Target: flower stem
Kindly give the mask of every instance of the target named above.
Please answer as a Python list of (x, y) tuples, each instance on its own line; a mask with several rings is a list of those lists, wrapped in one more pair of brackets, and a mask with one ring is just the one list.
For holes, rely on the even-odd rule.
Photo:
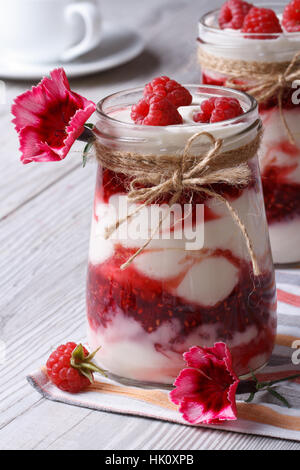
[(93, 132), (91, 127), (89, 126), (84, 126), (84, 129), (80, 136), (77, 139), (77, 140), (89, 143), (90, 142), (94, 140), (95, 136)]
[(288, 376), (281, 379), (279, 379), (272, 381), (266, 382), (262, 382), (261, 385), (266, 386), (271, 386), (277, 383), (294, 379), (300, 377), (300, 374), (293, 374), (295, 375)]
[(277, 399), (281, 401), (286, 407), (291, 407), (290, 403), (278, 392), (271, 388), (272, 386), (281, 382), (288, 381), (300, 377), (300, 374), (295, 374), (279, 379), (273, 381), (259, 382), (253, 373), (252, 375), (254, 380), (240, 381), (237, 388), (237, 394), (242, 394), (249, 393), (249, 397), (244, 402), (250, 403), (253, 399), (255, 395), (258, 391), (267, 391)]

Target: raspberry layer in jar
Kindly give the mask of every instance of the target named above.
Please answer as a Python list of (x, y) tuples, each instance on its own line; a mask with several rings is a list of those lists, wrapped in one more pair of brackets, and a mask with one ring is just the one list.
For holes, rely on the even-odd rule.
[[(280, 114), (277, 89), (275, 96), (260, 103), (259, 110), (264, 128), (262, 143), (259, 153), (259, 159), (270, 238), (273, 257), (275, 263), (295, 263), (300, 261), (300, 134), (299, 130), (300, 114), (300, 96), (296, 89), (292, 87), (292, 83), (286, 83), (282, 97), (282, 110), (288, 127), (294, 139), (292, 143)], [(287, 64), (292, 61), (295, 55), (300, 49), (300, 33), (252, 34), (230, 29), (220, 29), (218, 23), (219, 9), (205, 15), (199, 22), (199, 48), (205, 55), (205, 59), (199, 54), (200, 64), (202, 61), (202, 83), (221, 86), (228, 84), (228, 80), (237, 77), (238, 73), (227, 74), (216, 71), (222, 61), (241, 61), (247, 65), (265, 63), (271, 71), (272, 64)], [(253, 87), (257, 84), (249, 72), (247, 81), (234, 79), (235, 86), (241, 85), (244, 89)], [(268, 8), (272, 8), (280, 19), (282, 12), (283, 6), (276, 4), (267, 4)], [(216, 58), (215, 64), (210, 67), (208, 63), (213, 63)], [(252, 67), (254, 74), (256, 69)]]
[[(183, 225), (192, 228), (199, 236), (192, 248), (187, 244), (190, 240), (182, 228), (182, 217), (175, 215), (172, 224), (165, 219), (161, 231), (125, 270), (119, 267), (144, 244), (145, 239), (136, 237), (136, 232), (147, 225), (149, 235), (155, 228), (158, 219), (151, 214), (168, 209), (168, 197), (153, 206), (146, 206), (130, 220), (125, 234), (121, 225), (110, 238), (104, 239), (105, 230), (121, 217), (120, 210), (128, 204), (130, 214), (138, 205), (128, 202), (126, 180), (122, 174), (98, 167), (90, 244), (87, 290), (88, 338), (91, 349), (102, 346), (95, 358), (99, 364), (120, 380), (125, 379), (138, 383), (171, 384), (184, 364), (182, 354), (194, 345), (211, 346), (217, 341), (224, 341), (231, 349), (236, 373), (244, 375), (263, 366), (268, 360), (273, 348), (276, 331), (276, 300), (274, 276), (257, 156), (247, 162), (251, 170), (250, 184), (237, 188), (224, 184), (214, 184), (212, 189), (225, 197), (236, 211), (247, 229), (260, 270), (260, 275), (254, 275), (250, 256), (243, 235), (222, 201), (195, 193), (183, 193), (177, 207), (182, 208), (187, 204)], [(103, 145), (115, 150), (162, 156), (182, 153), (189, 137), (202, 130), (208, 131), (216, 138), (222, 138), (225, 150), (239, 148), (255, 139), (261, 125), (255, 101), (241, 92), (212, 87), (187, 86), (193, 97), (192, 105), (179, 108), (184, 124), (161, 127), (135, 125), (130, 120), (130, 105), (141, 99), (142, 89), (114, 94), (98, 104), (97, 140)], [(202, 100), (212, 96), (225, 96), (237, 97), (246, 113), (242, 117), (218, 123), (204, 125), (192, 121), (193, 112)], [(193, 153), (203, 154), (211, 143), (205, 139), (193, 145)], [(203, 217), (197, 217), (197, 207), (201, 208)], [(164, 238), (162, 234), (169, 231), (172, 236)]]

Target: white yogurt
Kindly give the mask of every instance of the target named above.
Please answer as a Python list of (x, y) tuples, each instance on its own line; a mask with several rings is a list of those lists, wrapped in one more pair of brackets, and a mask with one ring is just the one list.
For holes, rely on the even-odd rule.
[(300, 243), (299, 239), (300, 233), (300, 217), (289, 221), (281, 221), (277, 223), (273, 223), (269, 226), (270, 238), (274, 261), (277, 263), (294, 263), (300, 260)]
[[(131, 150), (137, 152), (137, 138), (142, 142), (143, 153), (150, 154), (178, 153), (180, 149), (184, 149), (188, 139), (196, 133), (203, 131), (208, 132), (216, 139), (225, 139), (222, 148), (225, 151), (234, 149), (246, 144), (255, 138), (258, 129), (247, 132), (241, 133), (250, 126), (246, 119), (241, 118), (240, 122), (233, 123), (229, 121), (229, 123), (220, 122), (209, 124), (201, 123), (193, 121), (193, 114), (200, 110), (200, 104), (205, 98), (198, 95), (193, 95), (193, 105), (180, 107), (177, 109), (183, 119), (183, 124), (178, 125), (158, 126), (138, 126), (132, 122), (130, 115), (132, 109), (129, 107), (114, 112), (110, 114), (113, 119), (125, 124), (132, 124), (132, 128), (127, 125), (123, 127), (121, 125), (116, 129), (113, 130), (115, 136), (124, 140), (132, 138), (135, 139)], [(196, 140), (190, 148), (190, 153), (198, 153), (208, 151), (211, 147), (211, 142), (208, 138), (203, 136)], [(226, 140), (226, 138), (236, 136), (234, 139)], [(130, 150), (130, 144), (126, 143), (127, 149)], [(140, 129), (137, 135), (137, 128)]]

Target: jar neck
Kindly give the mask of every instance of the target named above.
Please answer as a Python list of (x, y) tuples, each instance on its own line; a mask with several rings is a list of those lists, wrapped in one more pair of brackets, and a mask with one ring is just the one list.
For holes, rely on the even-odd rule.
[[(184, 149), (188, 140), (194, 135), (200, 132), (209, 132), (216, 139), (222, 139), (225, 150), (236, 148), (248, 142), (256, 136), (261, 126), (258, 115), (257, 105), (254, 99), (241, 91), (228, 89), (216, 86), (196, 85), (184, 85), (189, 91), (193, 98), (191, 106), (179, 108), (179, 112), (192, 115), (193, 109), (198, 109), (201, 102), (211, 97), (228, 97), (238, 99), (245, 112), (242, 116), (229, 120), (212, 124), (195, 123), (192, 118), (184, 119), (184, 123), (179, 125), (155, 126), (135, 125), (130, 118), (130, 107), (139, 101), (143, 95), (143, 89), (130, 90), (112, 95), (98, 103), (97, 114), (98, 119), (96, 124), (95, 133), (97, 140), (102, 145), (123, 151), (145, 154), (165, 155), (181, 153)], [(202, 149), (199, 141), (192, 149), (197, 153)]]
[[(204, 15), (199, 22), (199, 38), (201, 45), (206, 52), (225, 59), (237, 60), (241, 60), (249, 62), (265, 62), (269, 63), (278, 62), (290, 62), (294, 56), (300, 49), (300, 32), (292, 33), (283, 32), (283, 33), (264, 34), (262, 39), (262, 34), (249, 34), (245, 35), (238, 30), (225, 29), (223, 30), (219, 28), (218, 19), (220, 8)], [(271, 3), (260, 6), (273, 9), (280, 19), (283, 11), (283, 5), (278, 3)]]

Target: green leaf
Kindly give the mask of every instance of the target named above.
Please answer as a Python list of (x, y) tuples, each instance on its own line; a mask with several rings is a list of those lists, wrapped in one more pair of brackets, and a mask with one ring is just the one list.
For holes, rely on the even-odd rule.
[(251, 392), (249, 396), (245, 401), (246, 403), (250, 403), (253, 399), (255, 395), (255, 392)]
[(83, 375), (89, 379), (90, 383), (93, 383), (94, 381), (93, 376), (91, 371), (87, 371), (81, 368), (80, 368), (79, 372)]
[(80, 343), (73, 351), (71, 356), (70, 363), (71, 366), (87, 377), (92, 381), (92, 372), (100, 373), (105, 376), (107, 376), (104, 370), (99, 367), (95, 364), (90, 361), (95, 355), (100, 348), (100, 347), (95, 351), (87, 356), (85, 356), (83, 345)]
[(90, 123), (86, 123), (85, 122), (84, 127), (90, 128), (88, 129), (92, 129), (96, 126), (94, 124)]
[(101, 346), (99, 346), (96, 350), (89, 354), (85, 359), (86, 361), (90, 361), (94, 358), (96, 354), (101, 348)]
[(102, 374), (102, 375), (107, 376), (104, 370), (100, 368), (95, 364), (86, 362), (82, 362), (80, 366), (80, 371), (85, 370)]
[(287, 400), (280, 394), (273, 389), (271, 388), (267, 388), (267, 389), (271, 395), (272, 395), (284, 404), (286, 407), (291, 408), (291, 406)]
[(93, 144), (93, 142), (91, 141), (86, 144), (84, 148), (82, 158), (83, 156), (83, 163), (82, 161), (83, 168), (85, 167), (87, 162), (88, 154)]
[(71, 357), (70, 363), (72, 367), (79, 368), (80, 363), (85, 359), (84, 350), (82, 345), (81, 343), (77, 345), (77, 346), (73, 351)]
[(300, 377), (300, 374), (293, 374), (295, 375), (291, 375), (283, 378), (268, 382), (269, 387), (270, 386), (284, 381), (288, 381), (293, 379), (298, 378)]

